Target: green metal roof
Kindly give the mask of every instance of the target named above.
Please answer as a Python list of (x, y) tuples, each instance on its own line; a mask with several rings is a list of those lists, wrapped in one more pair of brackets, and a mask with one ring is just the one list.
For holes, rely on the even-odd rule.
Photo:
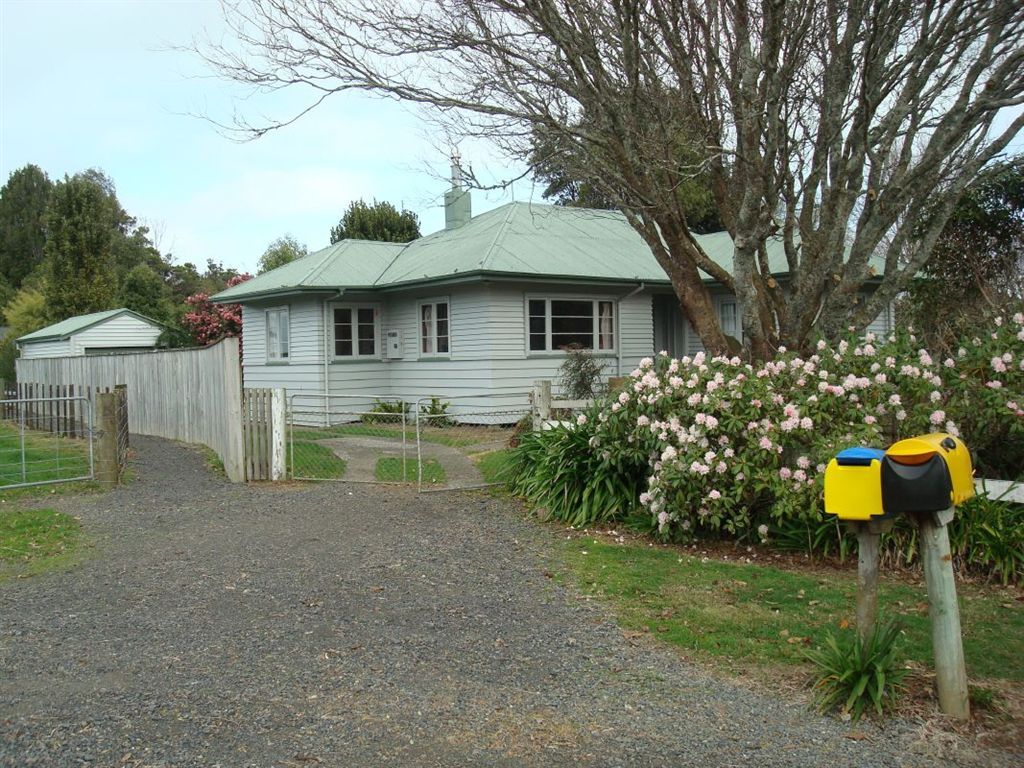
[(301, 291), (327, 291), (350, 287), (372, 287), (385, 269), (402, 251), (406, 244), (356, 240), (343, 240), (326, 248), (303, 257), (218, 293), (212, 299), (223, 302), (257, 298)]
[(76, 316), (64, 320), (15, 339), (17, 343), (65, 339), (76, 333), (113, 318), (122, 314), (128, 314), (157, 327), (164, 327), (160, 323), (126, 308), (121, 308)]
[[(236, 301), (304, 291), (351, 288), (378, 289), (470, 276), (500, 275), (628, 282), (669, 283), (667, 275), (656, 261), (649, 247), (620, 212), (520, 202), (510, 203), (475, 217), (458, 229), (444, 230), (405, 244), (346, 240), (215, 295), (214, 301)], [(727, 231), (694, 237), (710, 258), (728, 270), (732, 270), (733, 244)], [(776, 237), (768, 242), (769, 269), (777, 275), (788, 272), (782, 241)]]

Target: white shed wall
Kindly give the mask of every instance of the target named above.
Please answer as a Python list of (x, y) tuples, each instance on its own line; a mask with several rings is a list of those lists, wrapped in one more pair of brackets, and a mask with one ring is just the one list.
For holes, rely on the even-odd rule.
[(71, 355), (71, 343), (69, 339), (47, 341), (29, 342), (19, 345), (21, 349), (20, 357), (26, 359), (56, 357), (66, 357)]
[(122, 349), (134, 347), (144, 348), (154, 348), (163, 329), (127, 314), (117, 316), (74, 334), (70, 338), (72, 355), (85, 355), (87, 349), (97, 350), (108, 349)]

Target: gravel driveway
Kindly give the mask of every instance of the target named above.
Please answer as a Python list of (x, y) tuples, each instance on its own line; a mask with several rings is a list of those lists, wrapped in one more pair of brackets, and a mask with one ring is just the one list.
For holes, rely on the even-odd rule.
[(689, 665), (670, 649), (629, 643), (603, 609), (554, 584), (554, 532), (530, 522), (512, 502), (467, 494), (419, 496), (403, 489), (328, 484), (282, 487), (236, 487), (206, 471), (198, 454), (167, 441), (135, 437), (137, 481), (104, 496), (54, 498), (58, 508), (79, 515), (95, 546), (90, 558), (72, 570), (0, 584), (0, 766), (501, 766), (505, 765), (838, 766), (951, 765), (920, 750), (906, 726), (856, 727), (810, 714), (802, 706), (729, 683)]

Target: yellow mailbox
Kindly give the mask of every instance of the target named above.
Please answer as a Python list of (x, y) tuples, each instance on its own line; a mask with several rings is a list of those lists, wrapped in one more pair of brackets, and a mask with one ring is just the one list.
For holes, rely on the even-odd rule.
[(885, 512), (881, 488), (881, 465), (885, 452), (879, 449), (857, 447), (842, 450), (827, 466), (824, 479), (824, 504), (826, 513), (837, 515), (840, 519), (865, 521), (883, 516)]
[(897, 441), (886, 451), (881, 470), (882, 502), (887, 513), (937, 512), (962, 503), (974, 495), (973, 470), (969, 452), (963, 441), (946, 433), (935, 433)]

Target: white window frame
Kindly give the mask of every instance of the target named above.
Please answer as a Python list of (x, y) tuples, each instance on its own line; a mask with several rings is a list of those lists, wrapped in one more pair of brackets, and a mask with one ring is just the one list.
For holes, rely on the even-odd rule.
[[(420, 300), (417, 305), (416, 315), (417, 319), (417, 349), (419, 358), (450, 358), (452, 346), (452, 320), (451, 303), (448, 296)], [(437, 351), (437, 306), (444, 304), (447, 309), (447, 351), (443, 352)], [(431, 307), (431, 317), (428, 335), (424, 335), (423, 307)], [(433, 351), (424, 351), (424, 340), (429, 340)]]
[[(736, 339), (742, 342), (742, 319), (737, 299), (730, 295), (716, 297), (715, 303), (717, 318), (723, 333)], [(734, 314), (733, 327), (733, 333), (726, 330), (725, 326), (724, 309), (731, 306)]]
[[(615, 297), (603, 296), (560, 294), (527, 294), (524, 299), (524, 347), (527, 356), (537, 356), (566, 355), (565, 349), (552, 348), (552, 323), (551, 306), (553, 301), (587, 301), (592, 303), (593, 319), (592, 333), (595, 342), (600, 344), (600, 304), (609, 303), (612, 309), (611, 328), (612, 345), (605, 349), (587, 348), (591, 353), (598, 356), (607, 355), (611, 356), (617, 354), (618, 349), (619, 321), (619, 302)], [(545, 348), (541, 350), (531, 349), (530, 306), (531, 301), (545, 301)]]
[[(380, 360), (382, 343), (381, 318), (381, 308), (378, 303), (333, 303), (328, 305), (330, 356), (331, 361), (359, 361)], [(352, 313), (352, 355), (340, 355), (336, 354), (337, 346), (335, 312), (339, 309), (349, 309)], [(374, 318), (374, 352), (370, 354), (359, 354), (358, 325), (358, 313), (359, 309), (372, 309)]]
[[(287, 364), (290, 360), (291, 345), (290, 322), (290, 315), (289, 306), (272, 307), (265, 309), (265, 340), (266, 362), (276, 364)], [(273, 321), (277, 323), (277, 349), (272, 348), (271, 339), (271, 329)], [(284, 339), (282, 344), (282, 329), (284, 333)], [(281, 319), (283, 315), (283, 326)]]

